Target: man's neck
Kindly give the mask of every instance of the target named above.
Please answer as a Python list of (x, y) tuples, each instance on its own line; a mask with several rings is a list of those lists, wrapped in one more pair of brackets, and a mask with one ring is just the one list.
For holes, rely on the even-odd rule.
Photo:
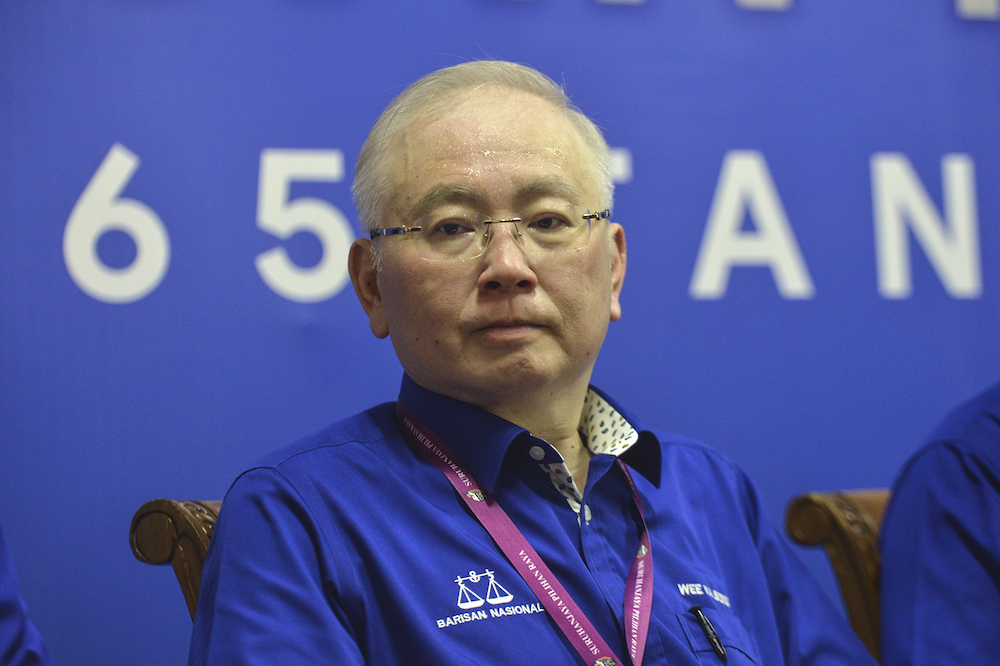
[(569, 471), (571, 476), (582, 494), (585, 489), (588, 476), (589, 464), (593, 454), (580, 437), (578, 432), (574, 432), (573, 436), (561, 442), (548, 440), (561, 454)]

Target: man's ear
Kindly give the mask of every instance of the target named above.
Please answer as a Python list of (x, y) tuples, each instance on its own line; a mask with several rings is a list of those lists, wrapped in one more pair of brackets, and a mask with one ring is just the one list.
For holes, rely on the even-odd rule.
[(377, 280), (377, 273), (374, 263), (373, 250), (371, 241), (364, 238), (356, 239), (350, 249), (348, 261), (349, 273), (357, 296), (366, 313), (369, 317), (371, 330), (376, 337), (381, 338), (387, 337), (389, 333), (383, 308)]
[(610, 224), (609, 231), (611, 237), (612, 259), (612, 296), (610, 314), (611, 321), (616, 321), (620, 319), (622, 313), (620, 301), (620, 295), (625, 277), (627, 258), (625, 233), (620, 224)]

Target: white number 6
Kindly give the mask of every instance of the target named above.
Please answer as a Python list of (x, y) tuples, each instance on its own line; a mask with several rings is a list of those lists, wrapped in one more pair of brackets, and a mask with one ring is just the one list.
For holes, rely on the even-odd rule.
[(293, 263), (284, 248), (279, 246), (257, 255), (255, 265), (262, 279), (275, 292), (288, 300), (306, 303), (322, 301), (338, 293), (348, 280), (347, 257), (354, 236), (347, 219), (336, 207), (320, 199), (304, 197), (289, 201), (290, 182), (340, 182), (344, 176), (343, 153), (338, 150), (300, 149), (263, 149), (260, 160), (257, 226), (283, 240), (298, 232), (309, 232), (317, 237), (323, 247), (321, 260), (313, 268), (303, 268)]
[[(69, 274), (80, 289), (95, 299), (109, 303), (128, 303), (141, 299), (157, 287), (165, 275), (170, 260), (170, 245), (166, 230), (156, 213), (139, 201), (118, 197), (139, 165), (139, 157), (117, 142), (111, 148), (76, 203), (69, 217), (64, 231), (63, 246), (64, 260)], [(100, 259), (96, 250), (97, 242), (104, 233), (113, 230), (122, 231), (130, 236), (136, 246), (136, 256), (130, 265), (120, 269), (108, 267)]]

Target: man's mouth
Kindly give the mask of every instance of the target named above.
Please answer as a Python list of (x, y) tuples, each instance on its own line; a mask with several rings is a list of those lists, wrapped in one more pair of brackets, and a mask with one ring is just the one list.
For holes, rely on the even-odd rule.
[(494, 338), (503, 339), (514, 339), (534, 332), (543, 326), (528, 320), (522, 320), (503, 320), (491, 322), (479, 328), (477, 332), (482, 333)]

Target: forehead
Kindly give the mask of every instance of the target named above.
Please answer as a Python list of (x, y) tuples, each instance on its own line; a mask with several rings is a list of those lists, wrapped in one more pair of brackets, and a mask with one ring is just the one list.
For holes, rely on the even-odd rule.
[(587, 145), (566, 111), (533, 94), (491, 86), (462, 92), (412, 123), (400, 136), (392, 150), (396, 185), (396, 208), (401, 212), (409, 212), (435, 191), (451, 188), (475, 193), (486, 204), (497, 206), (513, 205), (528, 192), (551, 192), (561, 195), (576, 193), (588, 202), (597, 194), (597, 172)]

